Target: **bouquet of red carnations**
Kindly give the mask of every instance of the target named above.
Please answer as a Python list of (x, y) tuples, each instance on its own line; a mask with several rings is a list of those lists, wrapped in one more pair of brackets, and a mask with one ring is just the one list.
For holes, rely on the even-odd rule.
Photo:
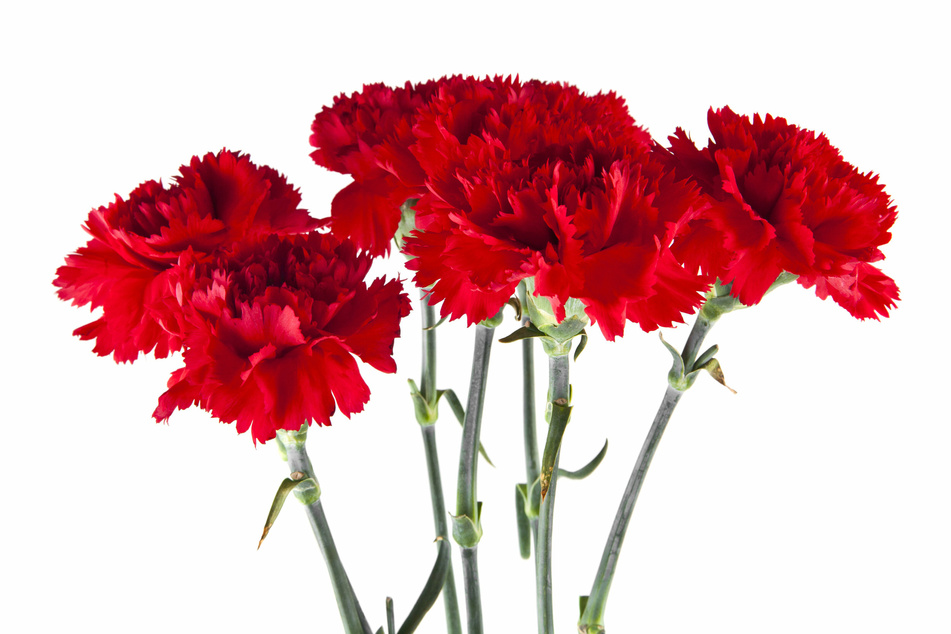
[[(581, 598), (580, 632), (604, 632), (603, 615), (623, 539), (647, 469), (676, 404), (703, 371), (724, 384), (715, 346), (702, 347), (710, 328), (726, 313), (757, 304), (775, 287), (794, 281), (839, 304), (859, 319), (886, 317), (898, 297), (897, 285), (876, 267), (897, 211), (874, 174), (858, 172), (826, 138), (770, 115), (741, 116), (725, 107), (707, 114), (712, 140), (701, 150), (678, 128), (663, 146), (633, 121), (623, 99), (612, 93), (587, 96), (569, 84), (455, 76), (397, 88), (374, 84), (319, 111), (312, 125), (315, 163), (354, 178), (334, 198), (328, 218), (315, 219), (300, 207), (301, 196), (278, 172), (230, 150), (193, 158), (168, 185), (148, 180), (126, 197), (90, 212), (85, 228), (92, 238), (67, 259), (54, 280), (61, 298), (102, 310), (98, 319), (74, 331), (82, 340), (95, 339), (94, 353), (132, 362), (142, 353), (163, 357), (181, 350), (184, 366), (173, 372), (153, 414), (158, 422), (194, 404), (261, 443), (275, 440), (291, 467), (266, 518), (265, 536), (291, 491), (304, 504), (327, 565), (346, 633), (381, 634), (368, 623), (333, 542), (305, 444), (309, 425), (329, 425), (338, 407), (347, 416), (361, 411), (371, 396), (354, 357), (383, 372), (394, 373), (393, 344), (412, 305), (400, 280), (366, 279), (373, 259), (387, 255), (395, 241), (418, 288), (423, 347), (422, 379), (409, 385), (426, 452), (438, 546), (437, 560), (419, 599), (399, 628), (388, 603), (387, 634), (412, 632), (442, 593), (448, 633), (463, 631), (448, 537), (462, 548), (465, 619), (469, 634), (483, 632), (476, 549), (482, 534), (476, 476), (480, 453), (480, 428), (490, 351), (507, 305), (522, 323), (498, 340), (523, 346), (525, 482), (516, 486), (521, 555), (535, 560), (538, 631), (552, 633), (551, 527), (559, 478), (582, 478), (597, 467), (605, 451), (578, 472), (559, 468), (560, 447), (572, 409), (568, 367), (583, 350), (593, 324), (609, 342), (623, 334), (628, 321), (649, 332), (696, 316), (682, 352), (664, 342), (672, 357), (666, 392), (619, 505), (589, 595)], [(476, 339), (466, 404), (451, 390), (436, 389), (436, 308), (443, 319), (465, 318)], [(455, 512), (447, 518), (434, 435), (440, 399), (464, 422)], [(532, 351), (537, 339), (549, 357), (545, 442), (536, 433)]]

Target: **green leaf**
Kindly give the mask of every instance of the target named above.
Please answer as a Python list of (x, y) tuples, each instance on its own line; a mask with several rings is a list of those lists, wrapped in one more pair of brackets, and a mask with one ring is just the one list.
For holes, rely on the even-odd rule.
[(705, 369), (708, 372), (712, 378), (736, 395), (736, 391), (725, 383), (725, 378), (721, 367), (717, 359), (713, 358), (708, 361), (702, 366), (696, 369), (695, 373)]
[(581, 337), (580, 342), (574, 353), (573, 359), (576, 363), (578, 358), (583, 350), (586, 346), (588, 341), (588, 337), (585, 330), (582, 330), (580, 334)]
[(580, 614), (579, 618), (583, 617), (589, 598), (589, 595), (583, 595), (579, 597), (579, 602)]
[(448, 542), (441, 537), (437, 537), (436, 541), (439, 549), (436, 561), (429, 577), (420, 595), (406, 619), (398, 630), (398, 634), (412, 634), (417, 628), (436, 601), (442, 590), (447, 576), (451, 560), (451, 548)]
[(516, 519), (520, 554), (521, 558), (526, 560), (530, 558), (531, 554), (531, 535), (530, 524), (526, 509), (528, 503), (527, 492), (527, 484), (516, 484)]
[(387, 634), (396, 634), (395, 616), (393, 599), (390, 597), (386, 597), (385, 602), (387, 625)]
[(526, 486), (525, 492), (526, 498), (526, 507), (525, 509), (527, 517), (531, 520), (538, 518), (540, 511), (540, 505), (541, 503), (539, 491), (540, 485), (540, 477), (534, 480), (531, 484)]
[(550, 403), (551, 413), (549, 430), (542, 458), (542, 464), (540, 473), (541, 493), (541, 499), (544, 500), (549, 487), (556, 457), (558, 454), (565, 430), (570, 418), (571, 407), (565, 399), (558, 399)]
[(585, 466), (575, 471), (570, 471), (562, 469), (557, 470), (559, 478), (567, 478), (573, 480), (580, 480), (589, 476), (598, 467), (605, 457), (608, 446), (607, 438), (602, 448), (598, 454)]
[(455, 392), (451, 389), (437, 390), (437, 399), (440, 398), (445, 397), (451, 408), (456, 418), (460, 425), (463, 425), (465, 420), (465, 412), (463, 407)]
[(696, 370), (700, 368), (715, 356), (718, 351), (718, 345), (713, 345), (697, 357), (690, 371)]
[(498, 339), (499, 343), (510, 343), (529, 338), (542, 337), (546, 337), (545, 333), (531, 325), (521, 327), (505, 337)]
[(291, 474), (291, 477), (284, 479), (277, 491), (269, 511), (263, 531), (257, 548), (259, 549), (277, 518), (289, 493), (295, 489), (300, 485), (307, 483), (308, 487), (312, 484), (317, 493), (315, 498), (307, 503), (312, 503), (319, 499), (320, 493), (319, 487), (313, 478), (305, 478), (305, 474), (299, 471)]
[[(455, 392), (451, 389), (437, 390), (437, 403), (440, 398), (445, 397), (451, 408), (457, 420), (461, 426), (464, 426), (465, 418), (465, 411)], [(484, 447), (480, 440), (479, 447), (479, 453), (489, 466), (494, 468), (494, 464), (488, 456)]]
[(444, 317), (443, 317), (439, 320), (433, 325), (428, 327), (422, 328), (423, 331), (428, 331), (433, 330), (438, 327), (445, 322), (448, 318), (448, 316)]
[(668, 374), (668, 380), (672, 382), (674, 381), (678, 382), (682, 381), (684, 374), (684, 362), (680, 353), (664, 339), (662, 334), (659, 333), (660, 339), (662, 343), (672, 356), (673, 362), (672, 367)]

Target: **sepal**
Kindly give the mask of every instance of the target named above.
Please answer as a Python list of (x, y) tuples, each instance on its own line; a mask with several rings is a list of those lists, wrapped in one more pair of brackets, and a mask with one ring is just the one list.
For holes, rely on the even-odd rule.
[(416, 230), (414, 206), (419, 200), (411, 198), (406, 200), (400, 207), (401, 216), (394, 238), (397, 248), (405, 255), (407, 259), (412, 259), (413, 256), (409, 256), (403, 252), (404, 241), (412, 232)]
[(589, 321), (583, 301), (570, 297), (564, 304), (565, 319), (559, 321), (550, 301), (546, 297), (534, 295), (534, 278), (525, 278), (526, 296), (525, 307), (533, 328), (544, 333), (545, 337), (541, 339), (544, 350), (550, 356), (560, 356), (567, 355), (570, 350), (572, 339), (582, 334)]

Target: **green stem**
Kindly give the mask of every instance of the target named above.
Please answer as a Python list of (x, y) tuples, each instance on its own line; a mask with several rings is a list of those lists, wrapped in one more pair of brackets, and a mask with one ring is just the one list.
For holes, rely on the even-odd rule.
[[(436, 409), (436, 346), (435, 311), (425, 291), (421, 291), (420, 300), (422, 319), (422, 352), (420, 392), (424, 400)], [(435, 532), (438, 538), (448, 539), (449, 535), (446, 509), (441, 478), (434, 424), (420, 425), (425, 451)], [(451, 559), (442, 591), (448, 634), (461, 634), (462, 630), (456, 589)]]
[[(552, 546), (552, 533), (558, 466), (560, 450), (555, 454), (554, 466), (546, 495), (541, 504), (538, 520), (535, 558), (536, 568), (536, 587), (538, 630), (539, 634), (554, 634), (551, 562)], [(549, 356), (549, 404), (561, 403), (566, 406), (569, 400), (569, 355)], [(551, 407), (551, 428), (557, 427), (555, 416), (568, 416), (568, 407)]]
[[(683, 393), (669, 385), (645, 440), (630, 477), (605, 546), (594, 582), (578, 627), (581, 634), (599, 634), (604, 632), (603, 617), (609, 591), (615, 572), (620, 551), (640, 490), (653, 457), (671, 416)], [(705, 337), (716, 320), (701, 308), (682, 353), (685, 367), (691, 367), (696, 358)]]
[[(319, 497), (316, 501), (304, 505), (313, 531), (328, 569), (341, 618), (347, 634), (371, 634), (371, 630), (354, 592), (338, 553)], [(301, 472), (316, 481), (313, 468), (305, 447), (306, 427), (300, 432), (279, 432), (287, 457), (290, 473)]]
[[(540, 470), (538, 444), (536, 426), (534, 371), (534, 338), (527, 338), (522, 340), (523, 381), (523, 428), (526, 474), (526, 481), (532, 498), (530, 502), (534, 509), (541, 502), (537, 500), (541, 487), (532, 485), (539, 479)], [(537, 543), (537, 535), (538, 517), (529, 517), (533, 540)], [(520, 283), (518, 290), (521, 305), (526, 306), (525, 289), (524, 283)], [(531, 323), (526, 310), (522, 325), (528, 327)]]
[(462, 549), (462, 560), (467, 612), (467, 634), (481, 634), (483, 630), (483, 620), (481, 608), (481, 594), (478, 569), (477, 546)]
[(435, 308), (431, 305), (426, 290), (420, 290), (420, 302), (422, 318), (422, 349), (421, 370), (420, 391), (427, 403), (435, 402), (436, 394), (435, 380), (436, 376), (436, 329)]
[(476, 480), (479, 452), (479, 439), (489, 359), (494, 329), (480, 324), (476, 326), (475, 340), (472, 367), (459, 463), (457, 494), (457, 511), (454, 521), (453, 536), (462, 548), (462, 558), (467, 612), (468, 634), (481, 634), (483, 630), (476, 547), (481, 537), (481, 525)]
[[(445, 539), (449, 538), (446, 507), (442, 493), (443, 489), (442, 485), (437, 452), (434, 425), (421, 426), (426, 456), (430, 485), (435, 533)], [(462, 634), (457, 594), (452, 565), (450, 560), (442, 592), (447, 624), (447, 633), (452, 634)]]

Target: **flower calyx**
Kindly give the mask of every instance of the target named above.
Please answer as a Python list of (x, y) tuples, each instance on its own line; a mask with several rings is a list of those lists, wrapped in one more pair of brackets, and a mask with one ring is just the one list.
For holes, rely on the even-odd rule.
[(523, 308), (531, 322), (501, 339), (499, 343), (508, 343), (532, 337), (540, 338), (544, 350), (550, 356), (563, 356), (569, 354), (572, 338), (582, 336), (582, 343), (576, 353), (576, 358), (588, 340), (584, 329), (590, 323), (582, 301), (570, 297), (564, 305), (565, 318), (559, 321), (556, 316), (556, 312), (547, 297), (534, 295), (534, 278), (526, 278), (524, 281), (526, 290)]
[(398, 250), (408, 259), (415, 257), (408, 254), (403, 250), (404, 240), (412, 234), (416, 229), (414, 208), (419, 199), (417, 198), (410, 198), (400, 205), (400, 220), (396, 231), (393, 237)]
[(718, 345), (712, 346), (697, 357), (688, 367), (680, 353), (663, 339), (660, 334), (661, 341), (670, 353), (673, 359), (672, 367), (668, 374), (668, 384), (679, 392), (684, 392), (693, 385), (699, 373), (705, 370), (719, 383), (735, 394), (735, 390), (726, 385), (724, 375), (719, 363), (715, 356), (718, 351)]
[(723, 284), (718, 278), (713, 286), (706, 294), (706, 300), (700, 312), (700, 317), (711, 323), (715, 322), (723, 315), (738, 309), (746, 308), (747, 307), (731, 294), (732, 283)]
[[(700, 312), (702, 318), (712, 323), (719, 319), (724, 314), (737, 310), (750, 307), (741, 302), (732, 292), (733, 282), (723, 284), (718, 278), (713, 287), (706, 295), (706, 300)], [(766, 294), (782, 286), (797, 280), (798, 276), (783, 270), (768, 288)]]

